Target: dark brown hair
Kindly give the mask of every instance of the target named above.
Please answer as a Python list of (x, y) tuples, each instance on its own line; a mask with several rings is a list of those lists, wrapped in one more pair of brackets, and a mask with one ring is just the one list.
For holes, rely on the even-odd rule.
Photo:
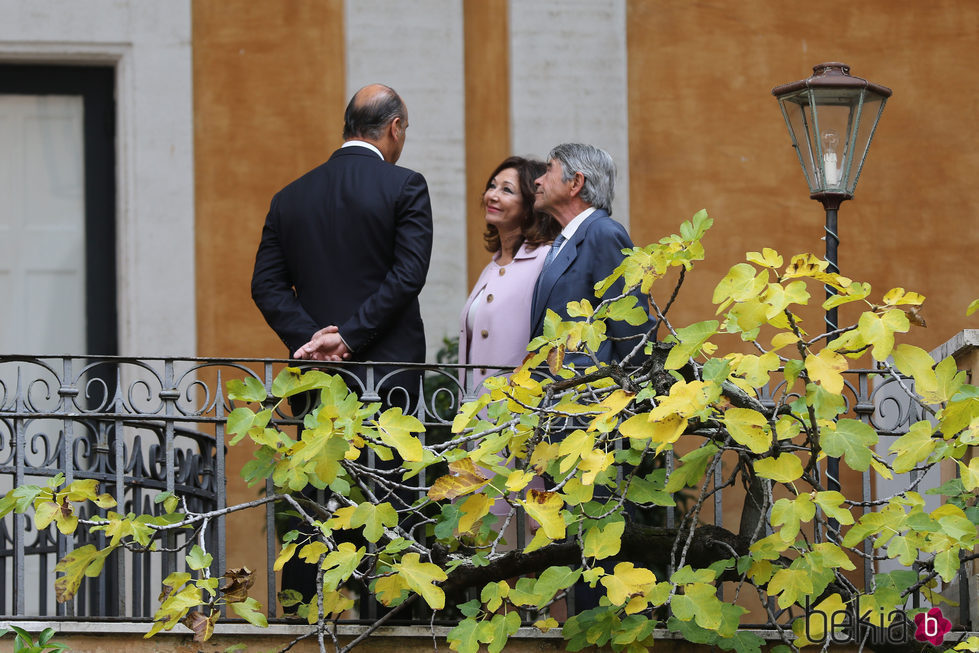
[[(552, 241), (561, 230), (560, 224), (549, 215), (538, 211), (534, 211), (535, 187), (534, 181), (546, 171), (546, 165), (540, 161), (512, 155), (499, 164), (489, 176), (484, 191), (489, 188), (493, 180), (501, 171), (512, 168), (517, 172), (520, 192), (524, 213), (521, 223), (522, 239), (515, 245), (514, 254), (524, 242), (532, 248)], [(497, 228), (493, 225), (488, 225), (484, 235), (487, 250), (494, 253), (501, 249), (501, 242)]]

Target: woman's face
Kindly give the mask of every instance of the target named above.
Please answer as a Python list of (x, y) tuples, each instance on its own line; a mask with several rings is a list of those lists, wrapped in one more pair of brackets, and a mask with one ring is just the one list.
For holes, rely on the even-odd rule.
[(523, 200), (521, 196), (517, 171), (512, 168), (507, 168), (500, 171), (490, 182), (483, 196), (486, 223), (496, 226), (501, 233), (520, 229), (524, 213)]

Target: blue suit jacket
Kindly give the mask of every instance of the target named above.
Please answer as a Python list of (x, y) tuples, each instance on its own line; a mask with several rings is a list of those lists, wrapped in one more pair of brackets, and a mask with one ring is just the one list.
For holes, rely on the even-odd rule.
[[(546, 310), (551, 309), (567, 320), (567, 302), (587, 299), (596, 307), (600, 300), (595, 296), (594, 285), (607, 277), (624, 258), (621, 250), (634, 246), (624, 226), (610, 218), (606, 211), (598, 209), (585, 219), (557, 256), (544, 270), (539, 279), (531, 310), (531, 335), (535, 337), (542, 335)], [(632, 350), (637, 341), (613, 342), (608, 340), (600, 346), (597, 356), (603, 361), (619, 360)], [(636, 327), (609, 320), (607, 324), (607, 336), (628, 337), (645, 331), (649, 326)], [(621, 278), (604, 296), (613, 297), (621, 293), (622, 285)], [(573, 355), (565, 359), (580, 365), (587, 361), (586, 357)], [(636, 293), (642, 307), (648, 307), (647, 298)]]

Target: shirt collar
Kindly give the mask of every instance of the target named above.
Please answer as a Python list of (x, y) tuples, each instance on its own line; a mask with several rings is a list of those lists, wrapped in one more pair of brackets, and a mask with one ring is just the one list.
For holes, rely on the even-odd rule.
[(562, 229), (561, 235), (565, 236), (565, 242), (571, 239), (584, 220), (588, 217), (596, 210), (595, 207), (589, 207), (580, 213)]
[(343, 148), (356, 146), (361, 147), (367, 148), (375, 153), (384, 161), (384, 157), (378, 148), (372, 144), (365, 141), (355, 139), (351, 139), (344, 142), (341, 147)]

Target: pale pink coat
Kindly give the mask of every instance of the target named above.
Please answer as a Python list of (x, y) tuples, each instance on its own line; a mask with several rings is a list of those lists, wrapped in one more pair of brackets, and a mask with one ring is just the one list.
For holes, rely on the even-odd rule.
[[(547, 243), (528, 251), (526, 244), (521, 246), (511, 263), (506, 266), (498, 265), (499, 252), (483, 270), (467, 300), (460, 317), (459, 348), (459, 362), (487, 365), (474, 371), (474, 380), (477, 385), (488, 376), (501, 373), (496, 368), (514, 368), (522, 362), (527, 353), (527, 346), (530, 340), (530, 313), (534, 289), (545, 258), (550, 249)], [(472, 341), (468, 337), (466, 322), (470, 306), (482, 288), (485, 288), (484, 302), (475, 317)]]
[[(474, 388), (487, 377), (511, 371), (522, 362), (527, 353), (527, 346), (530, 340), (530, 313), (534, 290), (545, 259), (550, 249), (550, 244), (543, 244), (530, 251), (523, 244), (507, 267), (498, 265), (499, 253), (495, 254), (492, 261), (484, 268), (465, 304), (460, 317), (459, 346), (459, 362), (488, 365), (474, 370)], [(484, 302), (475, 317), (472, 342), (470, 342), (466, 325), (469, 308), (476, 297), (485, 286)], [(491, 512), (501, 518), (509, 511), (509, 506), (499, 498), (491, 508)], [(534, 478), (529, 487), (540, 490), (545, 486), (540, 478)], [(531, 534), (536, 530), (538, 524), (528, 519)], [(498, 368), (510, 368), (503, 372)]]

